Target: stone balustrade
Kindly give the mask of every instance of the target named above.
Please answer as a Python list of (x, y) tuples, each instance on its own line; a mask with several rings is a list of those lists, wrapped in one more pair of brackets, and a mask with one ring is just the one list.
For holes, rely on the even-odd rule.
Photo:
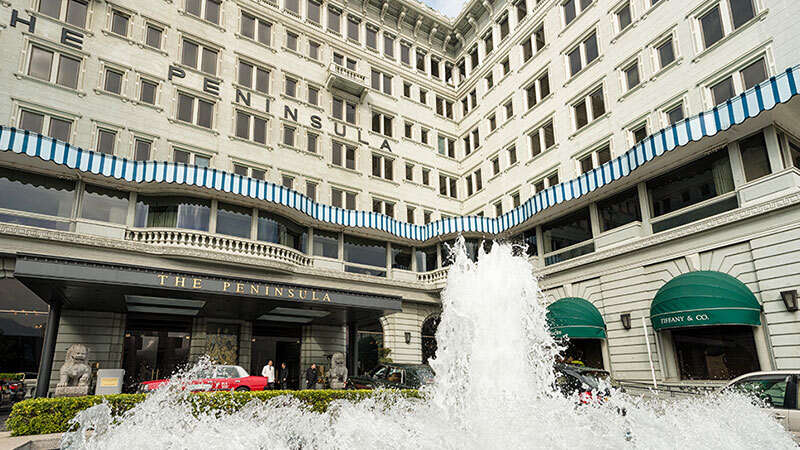
[(312, 258), (296, 250), (273, 243), (212, 234), (193, 230), (167, 229), (130, 229), (126, 231), (125, 240), (159, 246), (180, 247), (236, 254), (246, 256), (262, 258), (278, 262), (288, 263), (300, 266), (312, 266)]
[(439, 269), (423, 273), (419, 273), (417, 276), (417, 280), (421, 282), (430, 283), (434, 283), (446, 281), (449, 267)]

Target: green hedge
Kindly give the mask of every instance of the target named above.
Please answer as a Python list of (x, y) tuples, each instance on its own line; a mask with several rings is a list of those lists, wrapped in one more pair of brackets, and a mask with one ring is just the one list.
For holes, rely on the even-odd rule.
[(14, 381), (23, 380), (25, 375), (24, 373), (0, 373), (0, 380), (5, 380)]
[[(13, 436), (17, 436), (66, 432), (69, 428), (69, 421), (81, 411), (106, 401), (115, 416), (123, 414), (145, 399), (145, 394), (120, 394), (116, 395), (29, 399), (15, 404), (5, 425)], [(194, 411), (229, 413), (237, 410), (254, 398), (264, 400), (284, 395), (288, 395), (303, 401), (312, 411), (325, 412), (332, 401), (343, 399), (357, 402), (371, 396), (374, 391), (364, 390), (305, 390), (303, 391), (277, 391), (231, 392), (225, 391), (192, 395), (187, 397)], [(414, 390), (399, 391), (405, 398), (419, 398), (419, 392)]]

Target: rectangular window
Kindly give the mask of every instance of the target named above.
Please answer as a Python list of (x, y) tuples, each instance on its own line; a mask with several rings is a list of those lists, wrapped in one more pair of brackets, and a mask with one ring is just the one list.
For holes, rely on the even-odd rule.
[(309, 58), (313, 59), (314, 60), (319, 60), (320, 56), (320, 43), (313, 41), (309, 41)]
[(417, 48), (415, 53), (416, 55), (416, 67), (418, 71), (425, 73), (426, 71), (426, 53)]
[(672, 36), (657, 46), (656, 50), (657, 52), (659, 63), (659, 67), (663, 69), (665, 67), (672, 63), (675, 59), (675, 55)]
[(683, 104), (682, 102), (677, 105), (665, 111), (665, 112), (669, 125), (673, 125), (678, 122), (684, 119), (685, 116)]
[(764, 133), (760, 132), (752, 136), (739, 141), (739, 146), (743, 163), (746, 181), (749, 182), (770, 174), (771, 170)]
[(146, 29), (145, 44), (150, 47), (157, 49), (161, 49), (162, 43), (163, 29), (155, 25), (148, 23)]
[[(552, 253), (593, 239), (591, 228), (590, 216), (588, 207), (584, 209), (546, 224), (541, 227), (544, 247), (544, 253)], [(550, 258), (546, 258), (546, 264), (551, 264), (578, 256), (584, 253), (571, 254), (571, 252), (565, 253), (561, 253)]]
[(152, 144), (150, 141), (136, 138), (134, 144), (134, 161), (146, 161), (151, 159), (151, 152)]
[(766, 65), (764, 58), (760, 58), (740, 71), (741, 77), (742, 75), (743, 86), (745, 90), (749, 89), (766, 80), (768, 77)]
[(306, 184), (306, 195), (309, 199), (314, 200), (316, 199), (317, 185), (317, 183), (309, 181), (307, 181)]
[(388, 58), (394, 60), (395, 56), (394, 48), (395, 42), (394, 37), (388, 34), (384, 33), (384, 48), (383, 46), (384, 55)]
[(527, 15), (528, 11), (527, 10), (526, 0), (518, 0), (515, 5), (515, 7), (517, 15), (517, 23), (519, 23), (523, 21)]
[(355, 41), (360, 41), (360, 23), (358, 19), (352, 16), (348, 16), (347, 25), (348, 38)]
[(602, 116), (605, 112), (604, 96), (602, 86), (572, 106), (575, 126), (576, 131), (580, 129)]
[(295, 146), (295, 142), (296, 128), (288, 125), (284, 125), (283, 130), (283, 141), (282, 139), (283, 144), (287, 146), (293, 147)]
[(733, 28), (737, 29), (752, 19), (755, 15), (755, 9), (753, 4), (753, 0), (730, 0), (730, 5), (732, 17)]
[(308, 89), (308, 93), (307, 100), (309, 104), (314, 105), (318, 105), (319, 99), (319, 89), (318, 89), (314, 87), (309, 87)]
[(485, 52), (487, 56), (493, 51), (493, 34), (491, 28), (488, 33), (483, 37)]
[(632, 17), (631, 13), (630, 2), (626, 2), (622, 7), (617, 10), (615, 14), (617, 21), (618, 31), (621, 31), (627, 28), (632, 22)]
[(311, 153), (317, 153), (318, 144), (319, 136), (316, 134), (311, 132), (307, 132), (307, 141), (306, 150)]
[(410, 45), (402, 41), (401, 41), (400, 45), (401, 53), (401, 62), (404, 64), (409, 65), (411, 64), (410, 59)]
[(510, 33), (509, 20), (508, 15), (506, 15), (498, 22), (500, 33), (500, 39), (501, 41), (505, 39), (509, 34)]
[(711, 9), (700, 17), (699, 19), (702, 32), (704, 45), (707, 48), (714, 44), (723, 38), (724, 34), (723, 29), (719, 5), (716, 5)]
[(517, 163), (517, 155), (516, 148), (517, 147), (513, 146), (506, 151), (508, 152), (509, 164), (511, 166)]
[(378, 29), (373, 26), (368, 24), (366, 27), (366, 43), (367, 47), (373, 50), (378, 50), (377, 45), (377, 37)]
[(637, 188), (633, 188), (615, 196), (602, 200), (597, 203), (601, 232), (604, 232), (633, 222), (642, 221), (641, 212)]
[[(28, 75), (40, 79), (73, 89), (77, 89), (80, 70), (82, 60), (67, 55), (62, 53), (49, 50), (35, 46), (31, 47), (28, 71)], [(53, 73), (54, 61), (56, 70)]]
[(328, 24), (327, 26), (328, 30), (332, 31), (336, 33), (341, 33), (341, 11), (337, 9), (329, 7), (328, 10)]
[(634, 62), (623, 69), (623, 71), (626, 88), (629, 92), (631, 90), (640, 84), (640, 77), (639, 70), (638, 61), (634, 61)]
[(392, 123), (393, 119), (392, 117), (382, 113), (372, 113), (372, 131), (382, 134), (388, 137), (392, 137), (393, 134), (392, 129)]
[(552, 119), (546, 123), (546, 124), (530, 133), (529, 138), (531, 149), (531, 157), (535, 157), (555, 145), (554, 129)]
[(130, 16), (117, 10), (113, 10), (111, 16), (111, 32), (118, 35), (127, 37), (129, 28)]
[(105, 72), (104, 91), (119, 95), (121, 94), (122, 88), (123, 75), (121, 72), (111, 69), (106, 69)]
[(97, 138), (97, 143), (96, 150), (101, 153), (108, 154), (114, 154), (114, 149), (117, 136), (117, 132), (105, 129), (98, 129)]
[(714, 104), (717, 105), (722, 103), (735, 96), (733, 81), (732, 77), (729, 76), (724, 79), (711, 87), (711, 91)]
[[(206, 47), (183, 37), (182, 44), (182, 64), (194, 68), (211, 75), (216, 75), (217, 71), (217, 64), (218, 50)], [(202, 59), (200, 61), (200, 55), (202, 55)]]
[(285, 87), (284, 94), (288, 96), (293, 98), (296, 97), (297, 89), (297, 80), (287, 77), (285, 80)]
[(307, 19), (314, 23), (319, 24), (321, 23), (321, 2), (314, 0), (307, 0)]
[(313, 251), (314, 256), (318, 256), (335, 259), (338, 259), (339, 255), (339, 233), (320, 230), (314, 228)]
[(296, 51), (297, 51), (298, 47), (298, 40), (299, 36), (295, 33), (293, 32), (287, 31), (286, 36), (286, 46), (289, 50)]
[(586, 66), (595, 60), (599, 57), (599, 51), (596, 32), (592, 32), (589, 36), (584, 39), (581, 43), (568, 52), (567, 56), (570, 72), (570, 76), (574, 76)]
[(299, 15), (299, 0), (285, 0), (284, 5), (285, 9), (291, 13), (296, 14), (294, 15)]
[(633, 137), (634, 145), (639, 143), (645, 139), (648, 135), (647, 127), (646, 123), (634, 128), (631, 132)]
[(211, 102), (180, 91), (178, 94), (178, 105), (176, 117), (179, 121), (190, 123), (206, 128), (212, 128), (214, 111), (215, 104)]

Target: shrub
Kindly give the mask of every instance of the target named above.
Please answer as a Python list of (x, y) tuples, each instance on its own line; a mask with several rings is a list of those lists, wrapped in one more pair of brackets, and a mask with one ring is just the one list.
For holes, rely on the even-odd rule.
[(15, 381), (24, 380), (25, 374), (23, 373), (0, 373), (0, 380)]
[[(65, 432), (69, 430), (69, 421), (81, 411), (106, 401), (111, 409), (114, 416), (118, 416), (131, 409), (146, 398), (144, 394), (119, 394), (115, 395), (29, 399), (15, 404), (6, 423), (13, 436), (17, 436)], [(224, 391), (191, 395), (187, 397), (195, 413), (204, 412), (222, 414), (235, 412), (253, 399), (265, 400), (284, 395), (289, 395), (308, 405), (309, 409), (316, 412), (324, 412), (334, 400), (360, 401), (373, 395), (374, 391), (364, 390), (305, 390), (303, 391), (274, 391), (232, 392)], [(420, 398), (420, 392), (413, 390), (399, 391), (405, 398)]]

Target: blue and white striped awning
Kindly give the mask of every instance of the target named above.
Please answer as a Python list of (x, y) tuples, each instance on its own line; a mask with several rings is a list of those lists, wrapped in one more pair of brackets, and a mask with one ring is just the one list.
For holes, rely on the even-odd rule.
[(363, 211), (352, 211), (318, 203), (297, 192), (276, 184), (210, 168), (202, 168), (181, 163), (154, 161), (133, 161), (72, 146), (43, 135), (0, 125), (0, 150), (36, 157), (88, 173), (98, 174), (134, 183), (171, 183), (197, 186), (278, 204), (297, 210), (318, 221), (347, 227), (376, 229), (406, 239), (421, 241), (457, 232), (479, 232), (487, 234), (497, 234), (519, 225), (545, 209), (578, 198), (625, 176), (655, 158), (690, 142), (714, 135), (791, 99), (798, 93), (796, 82), (800, 69), (797, 65), (708, 111), (679, 122), (650, 136), (623, 154), (600, 167), (538, 193), (523, 204), (498, 218), (467, 216), (439, 220), (426, 225), (409, 224), (378, 213)]

